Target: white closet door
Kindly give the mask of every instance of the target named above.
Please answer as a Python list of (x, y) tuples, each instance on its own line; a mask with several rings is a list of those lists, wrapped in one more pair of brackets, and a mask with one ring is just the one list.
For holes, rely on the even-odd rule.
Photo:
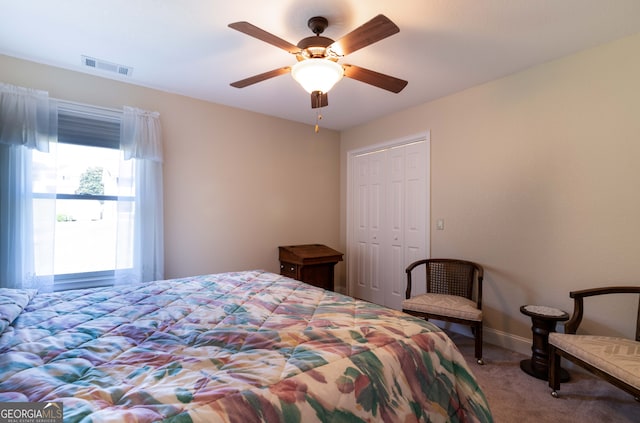
[(405, 238), (405, 214), (407, 197), (406, 196), (405, 165), (405, 147), (398, 147), (387, 151), (387, 165), (390, 172), (387, 184), (389, 191), (386, 199), (388, 214), (386, 229), (388, 233), (388, 261), (386, 265), (387, 275), (386, 280), (388, 281), (385, 291), (385, 297), (383, 305), (394, 308), (400, 308), (404, 291), (404, 275), (406, 266), (404, 262)]
[[(405, 298), (406, 282), (405, 268), (414, 261), (430, 257), (429, 250), (429, 180), (428, 175), (429, 157), (428, 142), (419, 143), (405, 146), (405, 203), (404, 214), (405, 218), (404, 229), (404, 262), (402, 271), (403, 277), (401, 298), (397, 299), (393, 308), (401, 308), (401, 302)], [(416, 281), (425, 281), (425, 266), (421, 266), (415, 270), (413, 276)], [(426, 286), (414, 286), (413, 293), (424, 293)]]
[(365, 300), (380, 304), (384, 303), (383, 258), (381, 253), (384, 243), (384, 231), (385, 165), (385, 152), (381, 151), (361, 156), (356, 159), (357, 179), (356, 184), (357, 188), (356, 213), (356, 241), (354, 263), (357, 270), (355, 277), (356, 296)]
[(406, 279), (405, 269), (408, 264), (427, 255), (428, 223), (428, 140), (405, 144), (352, 156), (350, 174), (353, 179), (349, 213), (351, 217), (349, 225), (348, 270), (350, 295), (393, 308), (399, 309), (404, 298)]

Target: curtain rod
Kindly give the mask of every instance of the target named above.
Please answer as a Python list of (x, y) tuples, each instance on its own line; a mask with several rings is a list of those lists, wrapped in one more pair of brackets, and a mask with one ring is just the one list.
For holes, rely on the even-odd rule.
[(46, 94), (49, 99), (54, 101), (58, 104), (62, 104), (64, 106), (74, 107), (88, 109), (99, 110), (110, 113), (116, 113), (122, 115), (124, 110), (115, 108), (100, 106), (90, 104), (67, 100), (60, 99), (49, 96), (49, 92), (45, 90), (40, 90), (32, 88), (24, 87), (7, 83), (0, 81), (0, 86), (14, 87), (20, 89), (32, 90)]

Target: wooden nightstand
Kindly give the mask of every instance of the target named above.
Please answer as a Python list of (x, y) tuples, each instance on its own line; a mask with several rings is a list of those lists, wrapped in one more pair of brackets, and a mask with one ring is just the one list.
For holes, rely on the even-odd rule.
[(318, 244), (282, 246), (279, 247), (280, 273), (281, 275), (293, 278), (327, 290), (334, 290), (334, 267), (336, 263), (343, 260), (343, 254), (324, 245)]

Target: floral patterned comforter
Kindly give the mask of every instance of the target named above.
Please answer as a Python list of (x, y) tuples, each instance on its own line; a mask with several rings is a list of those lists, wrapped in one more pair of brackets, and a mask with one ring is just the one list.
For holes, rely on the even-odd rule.
[(435, 326), (402, 313), (308, 285), (282, 276), (256, 270), (168, 280), (132, 286), (36, 294), (0, 336), (0, 401), (62, 402), (66, 422), (259, 422), (367, 422), (492, 422), (488, 404), (464, 359), (448, 337)]

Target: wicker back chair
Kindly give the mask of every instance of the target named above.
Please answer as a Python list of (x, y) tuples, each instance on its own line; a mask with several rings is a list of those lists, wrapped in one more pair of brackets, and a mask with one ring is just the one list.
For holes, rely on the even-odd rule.
[[(426, 320), (433, 319), (446, 321), (470, 326), (475, 339), (475, 354), (478, 364), (484, 364), (482, 358), (482, 292), (483, 270), (482, 266), (473, 262), (455, 259), (422, 259), (411, 264), (406, 268), (407, 280), (406, 298), (403, 302), (403, 311), (409, 314), (420, 317)], [(412, 274), (414, 269), (422, 265), (426, 265), (426, 293), (412, 295)]]

